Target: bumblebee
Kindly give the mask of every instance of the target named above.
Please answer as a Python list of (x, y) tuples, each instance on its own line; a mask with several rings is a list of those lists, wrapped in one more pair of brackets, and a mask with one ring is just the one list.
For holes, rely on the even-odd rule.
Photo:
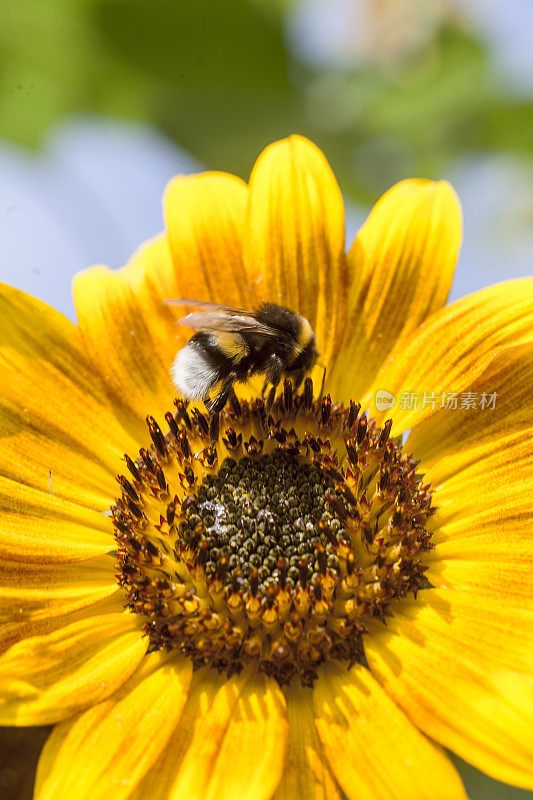
[[(290, 309), (270, 303), (261, 303), (251, 311), (227, 306), (187, 299), (166, 301), (173, 304), (193, 306), (203, 310), (191, 313), (179, 320), (181, 324), (197, 330), (185, 347), (178, 351), (171, 369), (172, 380), (184, 398), (203, 401), (210, 415), (218, 415), (234, 390), (234, 383), (244, 382), (253, 375), (264, 375), (263, 397), (268, 386), (271, 387), (265, 403), (267, 417), (273, 404), (277, 387), (283, 377), (292, 377), (296, 389), (317, 361), (316, 337), (308, 320)], [(219, 388), (211, 399), (210, 394), (215, 387)]]

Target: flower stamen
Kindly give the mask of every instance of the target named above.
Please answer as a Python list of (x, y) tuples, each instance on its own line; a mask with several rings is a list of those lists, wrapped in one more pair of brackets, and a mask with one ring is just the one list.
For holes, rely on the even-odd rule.
[(353, 402), (346, 408), (334, 404), (329, 396), (315, 401), (310, 378), (299, 395), (287, 380), (266, 421), (264, 401), (245, 402), (233, 397), (214, 425), (198, 410), (177, 399), (175, 414), (167, 413), (168, 432), (164, 435), (153, 417), (146, 418), (152, 445), (149, 450), (141, 449), (137, 460), (124, 456), (130, 477), (117, 477), (123, 493), (112, 508), (118, 546), (119, 579), (131, 610), (145, 616), (150, 649), (176, 649), (191, 658), (196, 668), (209, 665), (230, 676), (251, 661), (282, 685), (297, 677), (305, 687), (313, 684), (320, 664), (333, 657), (351, 664), (363, 660), (363, 639), (370, 619), (386, 620), (391, 601), (417, 591), (423, 581), (422, 553), (432, 546), (425, 524), (433, 511), (430, 488), (416, 474), (416, 462), (390, 437), (391, 421), (378, 429)]

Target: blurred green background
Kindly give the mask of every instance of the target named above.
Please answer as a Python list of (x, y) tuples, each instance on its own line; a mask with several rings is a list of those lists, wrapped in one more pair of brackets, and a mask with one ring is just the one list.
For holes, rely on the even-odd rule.
[[(465, 205), (465, 242), (455, 292), (456, 296), (495, 280), (531, 273), (533, 250), (533, 9), (530, 0), (206, 0), (19, 0), (1, 5), (0, 18), (0, 181), (3, 187), (0, 234), (8, 243), (14, 216), (19, 212), (31, 240), (31, 209), (37, 168), (42, 179), (42, 144), (69, 119), (101, 119), (144, 127), (157, 150), (169, 145), (204, 167), (233, 171), (246, 179), (260, 150), (271, 141), (296, 131), (309, 136), (324, 150), (338, 178), (354, 226), (383, 191), (403, 177), (451, 178)], [(0, 794), (5, 800), (30, 798), (35, 761), (46, 731), (4, 732), (0, 739)], [(14, 283), (27, 269), (30, 289), (63, 309), (63, 290), (56, 273), (44, 271), (60, 258), (55, 244), (47, 251), (41, 238), (25, 262), (17, 262), (20, 246), (6, 244), (0, 276)], [(505, 787), (457, 761), (471, 797), (495, 800), (528, 797), (532, 794)], [(97, 257), (116, 267), (139, 242), (128, 240), (119, 255), (103, 246)], [(72, 273), (95, 258), (69, 257)], [(78, 156), (89, 162), (98, 159), (97, 147)], [(143, 170), (143, 159), (136, 158), (127, 169)], [(25, 202), (9, 203), (14, 190)]]
[[(338, 178), (347, 203), (348, 235), (352, 236), (373, 202), (394, 182), (404, 177), (449, 178), (464, 203), (465, 239), (451, 299), (502, 279), (530, 274), (533, 246), (533, 11), (531, 0), (193, 0), (19, 0), (3, 4), (0, 13), (0, 202), (0, 230), (5, 256), (0, 278), (40, 297), (73, 317), (68, 288), (73, 272), (99, 261), (118, 268), (140, 241), (161, 229), (160, 198), (165, 181), (176, 171), (209, 167), (234, 172), (246, 179), (257, 155), (271, 141), (296, 131), (309, 136), (324, 150)], [(82, 199), (92, 198), (92, 208), (84, 207)]]
[(208, 166), (219, 165), (246, 178), (261, 146), (292, 131), (301, 131), (317, 142), (327, 154), (346, 192), (364, 202), (373, 201), (386, 186), (406, 174), (440, 175), (452, 161), (474, 151), (507, 151), (529, 158), (533, 153), (533, 62), (524, 64), (524, 73), (506, 62), (497, 49), (514, 53), (513, 33), (531, 38), (533, 11), (528, 3), (452, 0), (368, 0), (305, 2), (278, 0), (20, 0), (4, 5), (0, 35), (0, 136), (36, 147), (53, 124), (70, 114), (91, 112), (151, 123)]

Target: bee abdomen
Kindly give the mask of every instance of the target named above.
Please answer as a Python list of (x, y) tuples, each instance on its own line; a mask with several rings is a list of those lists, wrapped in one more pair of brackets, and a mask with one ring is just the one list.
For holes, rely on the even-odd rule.
[(211, 388), (218, 380), (218, 370), (204, 350), (189, 343), (177, 353), (171, 368), (171, 376), (174, 384), (183, 397), (191, 399), (203, 399), (208, 395)]
[(245, 341), (238, 333), (200, 331), (192, 337), (188, 344), (178, 352), (171, 369), (171, 376), (176, 387), (184, 397), (191, 399), (207, 399), (210, 391), (216, 384), (230, 373), (244, 366), (249, 350)]

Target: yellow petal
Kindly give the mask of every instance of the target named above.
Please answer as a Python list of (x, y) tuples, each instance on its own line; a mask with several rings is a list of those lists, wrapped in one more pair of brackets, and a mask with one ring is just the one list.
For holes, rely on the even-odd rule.
[[(166, 361), (172, 361), (177, 351), (190, 338), (191, 330), (177, 324), (178, 318), (186, 313), (185, 309), (170, 308), (171, 312), (170, 316), (167, 300), (185, 296), (186, 288), (179, 281), (184, 279), (176, 270), (172, 257), (167, 233), (163, 232), (142, 244), (127, 261), (126, 265), (114, 273), (119, 275), (130, 287), (140, 304), (146, 303), (150, 314), (159, 318), (154, 328), (159, 333), (157, 346), (161, 351), (160, 358)], [(185, 278), (189, 273), (185, 271)]]
[(157, 653), (146, 657), (142, 665), (114, 696), (55, 728), (42, 753), (39, 764), (34, 795), (35, 800), (85, 800), (106, 800), (111, 797), (115, 800), (127, 798), (166, 745), (169, 736), (178, 721), (185, 703), (192, 670), (190, 661), (166, 658)]
[(461, 239), (461, 213), (457, 197), (448, 183), (406, 179), (393, 187), (378, 202), (357, 236), (348, 254), (348, 315), (340, 356), (329, 377), (334, 395), (337, 399), (346, 401), (350, 397), (362, 399), (397, 340), (411, 332), (431, 314), (445, 304), (451, 283)]
[[(69, 501), (91, 509), (105, 509), (116, 495), (115, 474), (123, 471), (121, 462), (124, 452), (134, 452), (135, 448), (130, 437), (124, 434), (124, 439), (115, 449), (95, 432), (91, 455), (70, 436), (76, 437), (76, 425), (69, 432), (67, 419), (63, 419), (63, 432), (59, 433), (57, 427), (51, 422), (41, 422), (37, 428), (31, 425), (21, 405), (16, 406), (0, 396), (0, 476), (39, 490), (59, 499)], [(108, 462), (102, 464), (102, 456)], [(32, 403), (37, 402), (34, 396)]]
[[(432, 521), (434, 549), (426, 554), (425, 561), (429, 566), (427, 577), (433, 585), (489, 591), (505, 594), (516, 594), (533, 600), (533, 438), (531, 429), (513, 433), (506, 432), (505, 418), (494, 417), (494, 412), (488, 417), (482, 444), (463, 447), (457, 439), (457, 429), (450, 429), (450, 455), (439, 455), (423, 473), (436, 490), (432, 501), (439, 509)], [(434, 416), (427, 423), (438, 422), (438, 415)], [(437, 434), (433, 443), (439, 443)]]
[[(200, 748), (202, 742), (206, 738), (206, 748), (213, 742), (202, 733), (206, 716), (212, 707), (217, 694), (227, 679), (213, 670), (201, 669), (193, 675), (187, 702), (179, 722), (169, 739), (168, 744), (131, 796), (131, 800), (168, 800), (185, 754), (196, 741), (196, 749), (189, 753), (191, 774), (198, 770), (200, 778), (205, 765), (204, 779), (207, 780), (207, 766), (212, 756), (211, 750), (206, 756)], [(297, 686), (291, 711), (289, 702), (287, 711), (289, 719), (289, 739), (283, 776), (273, 798), (277, 800), (302, 797), (314, 800), (342, 800), (342, 795), (321, 755), (321, 748), (314, 725), (309, 702), (301, 704), (299, 688)], [(195, 767), (193, 758), (194, 751), (199, 759)], [(235, 752), (230, 760), (231, 764), (239, 754)], [(219, 696), (217, 703), (220, 711), (222, 701)], [(219, 743), (217, 738), (214, 742), (215, 751)], [(259, 746), (254, 756), (260, 756)]]
[(276, 683), (262, 675), (255, 674), (250, 677), (248, 672), (225, 682), (215, 696), (212, 704), (196, 717), (192, 740), (180, 766), (177, 777), (168, 800), (216, 800), (222, 797), (238, 797), (242, 800), (269, 800), (281, 778), (287, 735), (285, 699)]
[(146, 651), (146, 643), (142, 638), (138, 617), (121, 610), (122, 594), (112, 602), (98, 614), (91, 614), (90, 606), (82, 617), (45, 635), (31, 637), (16, 643), (0, 657), (0, 725), (38, 725), (52, 723), (66, 718), (110, 695), (129, 677)]
[[(479, 420), (485, 436), (480, 435), (477, 444), (474, 436), (462, 438), (467, 432), (469, 422), (474, 421), (472, 413), (469, 419), (464, 412), (459, 412), (459, 420), (464, 423), (464, 430), (460, 425), (448, 426), (452, 420), (449, 412), (435, 415), (414, 431), (407, 441), (407, 448), (412, 441), (425, 456), (423, 460), (424, 475), (438, 491), (439, 507), (441, 518), (446, 521), (463, 515), (481, 511), (484, 504), (477, 499), (476, 492), (486, 486), (492, 491), (499, 491), (524, 482), (530, 475), (533, 456), (533, 444), (531, 436), (531, 426), (523, 425), (521, 430), (513, 430), (513, 426), (507, 426), (505, 415), (486, 412), (484, 420)], [(430, 431), (436, 435), (431, 440), (427, 437)], [(482, 476), (487, 480), (482, 484)]]
[(50, 565), (0, 560), (0, 623), (7, 620), (20, 621), (32, 621), (70, 613), (104, 598), (116, 591), (117, 585), (115, 575), (116, 563), (111, 556), (101, 556), (81, 562), (70, 562)]
[(0, 477), (0, 514), (1, 518), (0, 557), (13, 561), (53, 563), (85, 559), (108, 552), (114, 548), (112, 522), (107, 516), (58, 497), (54, 493), (37, 490), (11, 480)]
[[(419, 645), (425, 638), (427, 647), (433, 647), (444, 657), (460, 661), (455, 672), (460, 673), (463, 665), (484, 671), (489, 683), (491, 674), (503, 668), (518, 673), (529, 674), (533, 673), (533, 607), (525, 608), (520, 598), (495, 594), (481, 590), (477, 592), (447, 589), (427, 589), (416, 598), (400, 601), (394, 615), (400, 617), (397, 628), (408, 632), (408, 638)], [(371, 645), (374, 640), (374, 633), (367, 638)], [(394, 620), (390, 631), (396, 631)]]
[(272, 800), (293, 800), (298, 797), (306, 800), (343, 800), (344, 793), (333, 776), (326, 761), (314, 722), (312, 692), (299, 686), (291, 685), (286, 691), (289, 734), (283, 774), (279, 785)]
[(399, 800), (410, 799), (444, 800), (466, 798), (461, 782), (450, 760), (422, 735), (382, 689), (365, 667), (357, 666), (348, 671), (332, 663), (322, 669), (312, 691), (315, 710), (315, 723), (329, 763), (342, 788), (351, 800)]
[[(497, 439), (519, 432), (526, 432), (533, 427), (533, 401), (531, 390), (533, 378), (533, 342), (527, 341), (522, 344), (507, 346), (493, 356), (483, 372), (466, 387), (477, 395), (478, 409), (442, 409), (432, 417), (417, 424), (409, 435), (408, 446), (423, 462), (426, 468), (433, 468), (437, 461), (446, 458), (439, 472), (444, 477), (454, 473), (456, 459), (459, 466), (472, 460), (486, 448), (487, 453), (492, 450)], [(483, 410), (478, 406), (482, 392), (489, 394), (496, 393), (494, 407)]]
[[(392, 432), (396, 435), (414, 426), (441, 409), (442, 393), (461, 393), (483, 373), (497, 350), (524, 342), (531, 338), (533, 327), (533, 279), (527, 278), (508, 282), (490, 287), (458, 301), (436, 313), (415, 331), (412, 336), (396, 345), (378, 374), (364, 401), (376, 418), (391, 417), (394, 421)], [(375, 393), (383, 388), (397, 397), (393, 408), (381, 414), (374, 409)], [(403, 393), (418, 393), (417, 407), (404, 407)], [(486, 385), (482, 391), (492, 391)], [(459, 395), (458, 408), (463, 400)]]
[(170, 368), (177, 349), (177, 325), (170, 308), (157, 296), (151, 283), (147, 279), (133, 289), (125, 273), (111, 271), (102, 267), (94, 267), (77, 275), (74, 284), (74, 295), (82, 337), (88, 354), (96, 370), (104, 381), (116, 407), (125, 415), (125, 422), (137, 440), (145, 441), (148, 437), (145, 419), (148, 414), (155, 416), (161, 426), (165, 428), (164, 413), (172, 409), (175, 391), (170, 378)]
[(114, 478), (118, 460), (132, 443), (116, 417), (100, 382), (86, 358), (77, 328), (60, 314), (34, 298), (8, 286), (0, 285), (0, 425), (0, 474), (29, 485), (92, 507), (107, 505), (116, 491)]
[(47, 636), (63, 628), (83, 620), (90, 616), (123, 611), (122, 595), (116, 588), (115, 593), (75, 610), (62, 614), (54, 614), (37, 618), (26, 618), (19, 620), (15, 615), (7, 621), (0, 624), (0, 654), (5, 653), (18, 642)]
[(344, 327), (346, 303), (343, 287), (345, 280), (344, 231), (344, 209), (340, 190), (326, 159), (317, 147), (301, 136), (292, 136), (265, 149), (255, 164), (250, 180), (250, 195), (244, 244), (245, 263), (249, 272), (260, 271), (266, 284), (266, 296), (272, 302), (287, 306), (305, 316), (317, 334), (318, 346), (325, 361), (335, 356)]
[(432, 585), (438, 587), (466, 589), (476, 592), (494, 592), (495, 594), (519, 596), (530, 608), (533, 597), (533, 564), (531, 531), (526, 545), (520, 533), (504, 530), (495, 525), (493, 533), (464, 537), (455, 537), (441, 544), (427, 556), (426, 562), (429, 566), (426, 575)]
[(480, 397), (482, 392), (497, 393), (494, 410), (441, 410), (415, 427), (409, 436), (406, 447), (422, 460), (420, 468), (436, 490), (434, 500), (439, 511), (432, 521), (436, 549), (426, 556), (430, 567), (428, 576), (434, 585), (485, 589), (532, 598), (533, 592), (531, 563), (533, 559), (533, 484), (532, 477), (533, 455), (533, 399), (531, 392), (533, 377), (533, 342), (505, 348), (494, 357), (485, 371), (468, 389)]
[(164, 201), (166, 224), (176, 279), (174, 290), (171, 283), (164, 287), (174, 291), (171, 297), (185, 297), (250, 308), (256, 297), (254, 289), (255, 281), (259, 274), (256, 268), (245, 270), (242, 251), (243, 241), (243, 230), (248, 193), (246, 185), (238, 178), (229, 174), (212, 172), (188, 177), (181, 176), (172, 180), (166, 190)]
[(211, 669), (205, 668), (194, 672), (190, 684), (188, 698), (179, 721), (172, 732), (165, 747), (137, 786), (131, 796), (131, 800), (144, 800), (148, 798), (152, 800), (168, 800), (182, 760), (191, 743), (196, 727), (200, 726), (207, 710), (212, 704), (217, 692), (226, 681), (226, 677)]
[(533, 741), (531, 737), (531, 720), (533, 716), (532, 644), (533, 615), (519, 608), (519, 603), (492, 595), (452, 590), (425, 590), (418, 599), (399, 603), (386, 627), (373, 628), (365, 640), (365, 651), (371, 670), (386, 690), (419, 728), (438, 742), (498, 780), (533, 789)]
[(178, 278), (173, 264), (167, 233), (163, 232), (142, 244), (132, 255), (128, 260), (127, 264), (118, 271), (130, 283), (133, 288), (143, 287), (147, 279), (151, 281), (155, 290), (159, 292), (162, 298), (180, 297), (181, 288), (177, 282)]

